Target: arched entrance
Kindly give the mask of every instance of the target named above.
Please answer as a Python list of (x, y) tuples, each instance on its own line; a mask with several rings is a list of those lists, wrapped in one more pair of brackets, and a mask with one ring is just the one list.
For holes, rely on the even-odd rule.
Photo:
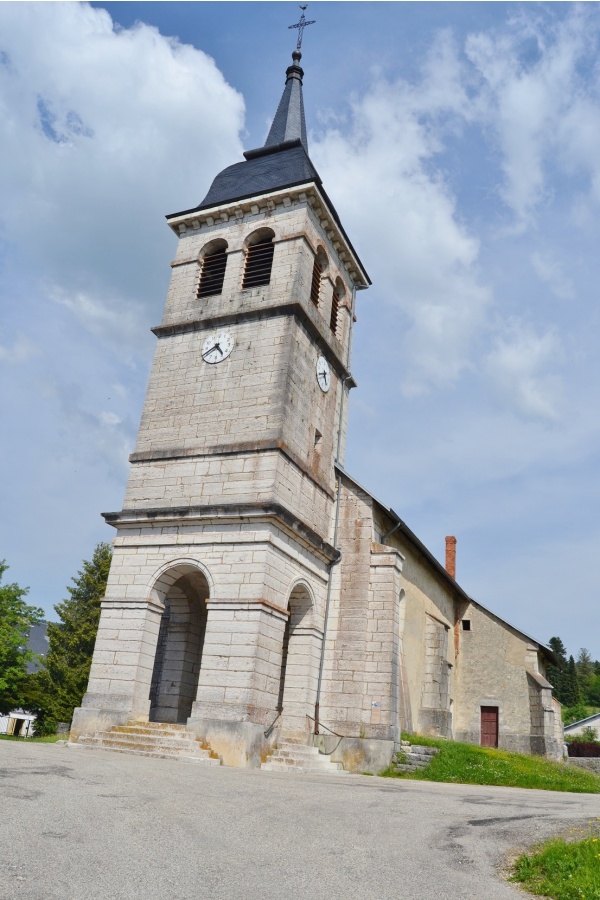
[(198, 569), (190, 565), (180, 565), (163, 574), (155, 588), (164, 605), (159, 631), (150, 689), (150, 721), (176, 723), (185, 723), (190, 715), (197, 691), (207, 619), (206, 602), (209, 596), (209, 586), (205, 575)]
[(314, 710), (322, 634), (314, 625), (314, 604), (312, 595), (307, 585), (301, 581), (295, 585), (290, 594), (288, 608), (290, 613), (283, 638), (278, 707), (282, 717), (282, 732), (288, 735), (304, 735), (308, 729), (307, 716), (313, 716)]

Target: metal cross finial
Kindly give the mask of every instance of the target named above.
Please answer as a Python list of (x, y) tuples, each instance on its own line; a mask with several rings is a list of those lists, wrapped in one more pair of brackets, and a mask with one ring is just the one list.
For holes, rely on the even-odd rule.
[(299, 5), (302, 12), (299, 23), (294, 24), (287, 27), (290, 29), (298, 29), (299, 31), (296, 49), (299, 51), (301, 50), (302, 41), (304, 28), (311, 24), (315, 24), (316, 20), (306, 21), (305, 18), (305, 11), (308, 5)]

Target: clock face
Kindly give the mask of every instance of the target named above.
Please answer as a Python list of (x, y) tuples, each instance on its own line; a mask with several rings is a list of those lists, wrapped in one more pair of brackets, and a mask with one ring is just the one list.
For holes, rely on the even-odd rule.
[(228, 357), (232, 351), (234, 346), (234, 338), (227, 332), (224, 331), (217, 334), (207, 337), (202, 346), (202, 359), (209, 364), (215, 364), (220, 362)]
[(317, 361), (317, 366), (316, 370), (317, 374), (317, 381), (322, 391), (326, 392), (329, 390), (331, 382), (331, 378), (329, 366), (326, 359), (322, 356), (320, 356)]

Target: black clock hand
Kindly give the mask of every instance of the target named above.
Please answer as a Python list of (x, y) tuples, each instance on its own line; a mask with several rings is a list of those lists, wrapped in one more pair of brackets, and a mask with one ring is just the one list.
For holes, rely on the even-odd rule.
[(212, 353), (213, 350), (217, 349), (221, 355), (222, 356), (224, 356), (224, 354), (220, 347), (219, 343), (217, 341), (215, 344), (202, 354), (202, 358), (204, 359), (205, 358)]

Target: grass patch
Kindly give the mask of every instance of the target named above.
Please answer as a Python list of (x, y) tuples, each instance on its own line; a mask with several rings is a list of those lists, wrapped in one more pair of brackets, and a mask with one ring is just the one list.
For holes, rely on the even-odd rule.
[(0, 740), (19, 741), (28, 743), (35, 742), (54, 743), (60, 740), (68, 740), (68, 734), (58, 734), (39, 737), (34, 737), (36, 736), (26, 738), (19, 736), (2, 734), (4, 735), (0, 735)]
[(558, 900), (600, 900), (600, 840), (596, 837), (589, 837), (573, 844), (562, 839), (554, 839), (531, 853), (523, 855), (516, 861), (514, 873), (509, 880), (520, 883), (530, 893)]
[(379, 774), (389, 777), (406, 777), (417, 780), (503, 786), (583, 793), (600, 793), (600, 777), (584, 770), (541, 758), (451, 741), (410, 735), (409, 739), (414, 744), (437, 747), (440, 751), (426, 768), (413, 773), (398, 772), (391, 766)]

